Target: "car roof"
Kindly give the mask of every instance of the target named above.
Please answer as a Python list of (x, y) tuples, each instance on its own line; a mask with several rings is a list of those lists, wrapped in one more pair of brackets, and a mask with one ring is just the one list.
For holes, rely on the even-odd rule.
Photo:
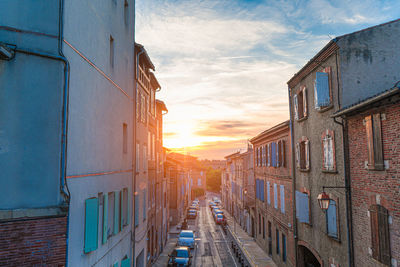
[(193, 233), (193, 230), (182, 230), (181, 233)]
[(176, 249), (174, 250), (187, 250), (185, 251), (189, 250), (189, 248), (184, 246), (179, 246), (174, 248)]

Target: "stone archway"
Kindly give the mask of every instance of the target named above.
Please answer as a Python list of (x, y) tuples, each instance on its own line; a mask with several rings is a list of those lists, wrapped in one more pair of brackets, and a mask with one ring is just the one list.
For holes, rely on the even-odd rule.
[(310, 248), (308, 244), (304, 242), (300, 241), (299, 240), (298, 247), (298, 266), (301, 267), (323, 267), (323, 264), (321, 259), (318, 254), (314, 249)]

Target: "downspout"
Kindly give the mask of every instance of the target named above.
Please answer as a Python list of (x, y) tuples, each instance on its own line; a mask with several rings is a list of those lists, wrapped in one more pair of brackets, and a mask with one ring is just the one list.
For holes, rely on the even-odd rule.
[[(334, 117), (334, 122), (340, 125), (342, 129), (342, 140), (344, 157), (343, 158), (345, 181), (346, 203), (346, 217), (347, 231), (348, 253), (348, 266), (350, 267), (354, 266), (354, 253), (353, 240), (352, 209), (351, 188), (350, 169), (349, 162), (350, 158), (349, 156), (348, 135), (347, 120), (342, 117), (342, 122), (338, 122)], [(340, 109), (340, 88), (338, 66), (338, 54), (336, 51), (336, 71), (338, 94), (338, 104)]]
[(293, 221), (293, 230), (295, 253), (295, 261), (294, 265), (297, 266), (298, 258), (298, 253), (297, 244), (298, 240), (297, 229), (296, 206), (296, 182), (295, 161), (295, 143), (294, 138), (293, 119), (291, 101), (291, 91), (289, 85), (288, 88), (288, 93), (290, 121), (289, 125), (290, 125), (291, 150), (291, 158), (292, 186), (292, 197), (294, 205), (293, 206), (293, 215), (292, 213)]

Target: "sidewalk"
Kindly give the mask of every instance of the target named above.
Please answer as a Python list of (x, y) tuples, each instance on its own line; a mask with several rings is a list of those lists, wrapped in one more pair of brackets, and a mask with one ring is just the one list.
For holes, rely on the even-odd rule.
[(245, 232), (237, 222), (235, 227), (233, 219), (231, 216), (225, 209), (224, 214), (226, 218), (229, 229), (235, 239), (245, 253), (252, 266), (274, 267), (278, 267), (277, 266), (264, 250), (256, 243), (254, 239)]
[(159, 256), (156, 261), (152, 266), (159, 267), (163, 267), (167, 266), (169, 258), (168, 254), (171, 254), (176, 245), (178, 238), (178, 236), (181, 230), (178, 227), (179, 223), (178, 225), (172, 226), (169, 231), (167, 243), (163, 249), (162, 253)]

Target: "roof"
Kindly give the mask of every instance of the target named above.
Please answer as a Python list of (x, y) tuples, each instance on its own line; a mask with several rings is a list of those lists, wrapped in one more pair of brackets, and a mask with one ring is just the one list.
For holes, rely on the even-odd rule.
[(161, 86), (158, 81), (154, 73), (150, 71), (149, 74), (150, 78), (150, 82), (153, 87), (155, 90), (160, 89), (161, 89)]
[(270, 134), (273, 134), (283, 129), (284, 128), (289, 126), (290, 120), (287, 120), (270, 128), (262, 132), (256, 136), (251, 139), (250, 140), (251, 143), (257, 142), (258, 141)]
[(153, 71), (155, 71), (155, 67), (150, 58), (148, 55), (147, 51), (146, 50), (143, 45), (139, 44), (140, 43), (135, 43), (135, 50), (139, 51), (138, 52), (138, 53), (143, 52), (144, 56), (145, 56), (145, 60), (146, 62)]
[(163, 111), (168, 111), (168, 110), (164, 102), (160, 100), (156, 99), (156, 105), (160, 107), (159, 108)]
[(292, 88), (296, 85), (306, 76), (311, 72), (336, 51), (340, 47), (336, 44), (339, 40), (345, 37), (365, 31), (400, 21), (400, 19), (395, 20), (384, 23), (370, 27), (350, 33), (339, 36), (335, 38), (328, 42), (328, 44), (324, 47), (311, 59), (296, 73), (294, 75), (287, 83), (290, 88)]
[(239, 153), (240, 155), (240, 151), (233, 153), (224, 157), (224, 158), (228, 159), (226, 158), (230, 158), (238, 155)]
[(348, 106), (341, 109), (332, 114), (331, 117), (337, 117), (356, 111), (376, 102), (384, 99), (393, 95), (398, 94), (400, 93), (400, 89), (399, 85), (400, 81), (396, 83), (395, 87), (393, 87), (377, 94), (368, 98)]

